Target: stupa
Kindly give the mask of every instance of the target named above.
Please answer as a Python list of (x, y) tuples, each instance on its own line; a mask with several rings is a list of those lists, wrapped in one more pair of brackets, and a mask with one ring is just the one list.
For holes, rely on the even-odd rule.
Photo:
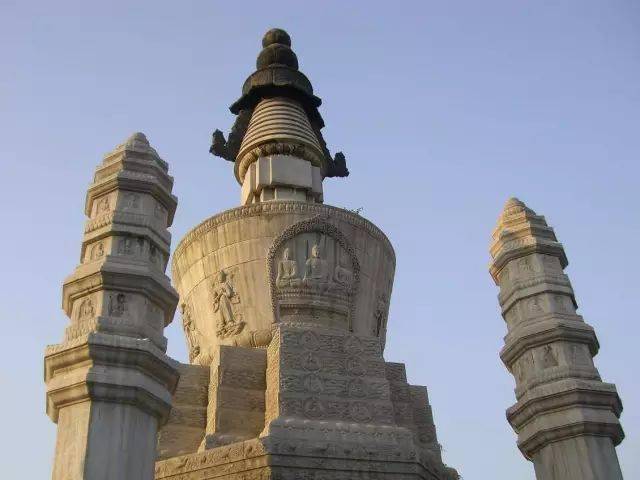
[[(173, 253), (172, 272), (174, 291), (163, 272), (169, 254), (169, 227), (176, 206), (166, 165), (141, 133), (135, 135), (103, 160), (87, 198), (87, 225), (79, 268), (65, 284), (63, 304), (72, 322), (62, 343), (48, 348), (45, 359), (49, 414), (59, 424), (53, 479), (403, 479), (455, 480), (457, 472), (443, 463), (426, 387), (408, 384), (404, 364), (387, 362), (383, 356), (395, 266), (394, 249), (382, 231), (357, 213), (324, 204), (323, 180), (349, 175), (344, 154), (331, 156), (321, 133), (324, 125), (310, 81), (300, 70), (288, 33), (274, 28), (264, 36), (256, 70), (244, 83), (241, 97), (230, 108), (238, 117), (227, 138), (216, 130), (210, 152), (234, 163), (233, 174), (240, 185), (241, 206), (210, 217), (186, 234)], [(179, 304), (191, 363), (183, 364), (166, 357), (163, 331)]]
[[(403, 364), (384, 361), (384, 352), (395, 267), (395, 252), (385, 233), (358, 213), (324, 204), (323, 183), (326, 178), (349, 176), (344, 154), (331, 155), (322, 134), (321, 101), (301, 71), (287, 32), (274, 28), (265, 34), (255, 70), (245, 81), (240, 98), (230, 108), (237, 117), (228, 137), (216, 129), (209, 152), (234, 163), (233, 174), (240, 186), (240, 206), (211, 216), (186, 234), (172, 254), (172, 285), (165, 273), (170, 251), (170, 228), (177, 205), (168, 166), (142, 133), (135, 133), (103, 159), (86, 194), (86, 221), (77, 269), (63, 282), (63, 309), (70, 319), (61, 343), (45, 348), (46, 409), (58, 429), (52, 479), (57, 480), (209, 480), (327, 480), (331, 479), (458, 480), (458, 472), (443, 463), (426, 387), (409, 384)], [(572, 480), (623, 479), (614, 447), (625, 437), (618, 419), (623, 407), (614, 385), (603, 382), (592, 360), (599, 347), (595, 332), (578, 314), (574, 292), (563, 270), (568, 263), (564, 250), (546, 220), (517, 199), (508, 200), (492, 236), (490, 273), (500, 289), (499, 300), (508, 331), (500, 357), (516, 380), (516, 402), (506, 414), (518, 437), (519, 450), (533, 463), (538, 480)], [(190, 363), (181, 363), (167, 356), (164, 331), (179, 306)]]

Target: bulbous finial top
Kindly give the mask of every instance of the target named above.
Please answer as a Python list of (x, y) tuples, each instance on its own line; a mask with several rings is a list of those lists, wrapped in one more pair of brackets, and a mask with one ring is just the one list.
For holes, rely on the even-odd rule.
[(259, 70), (273, 65), (282, 65), (298, 70), (298, 60), (296, 55), (291, 49), (291, 40), (287, 32), (281, 29), (274, 28), (268, 31), (264, 36), (262, 40), (263, 49), (260, 53), (257, 59), (256, 65)]
[(285, 45), (291, 48), (291, 39), (289, 35), (285, 30), (277, 28), (272, 28), (265, 33), (262, 40), (262, 46), (266, 48), (270, 45), (274, 44), (278, 44)]
[(135, 132), (126, 140), (125, 144), (129, 145), (133, 145), (135, 143), (141, 143), (147, 146), (149, 146), (149, 142), (147, 138), (144, 133), (140, 132)]

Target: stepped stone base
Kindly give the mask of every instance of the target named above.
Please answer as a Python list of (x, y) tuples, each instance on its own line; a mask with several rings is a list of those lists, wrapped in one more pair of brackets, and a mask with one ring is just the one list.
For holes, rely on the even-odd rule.
[(155, 479), (205, 480), (210, 479), (239, 480), (265, 480), (314, 479), (318, 480), (387, 479), (401, 480), (436, 479), (453, 479), (458, 478), (456, 471), (448, 468), (437, 469), (429, 465), (431, 460), (400, 450), (377, 451), (373, 448), (365, 446), (347, 446), (333, 445), (329, 447), (325, 445), (302, 442), (285, 442), (268, 439), (253, 439), (191, 454), (156, 462)]
[(408, 385), (404, 364), (384, 362), (379, 340), (317, 325), (283, 323), (274, 326), (272, 339), (267, 349), (222, 346), (210, 367), (180, 365), (181, 378), (174, 396), (174, 410), (159, 436), (156, 478), (203, 479), (213, 478), (246, 479), (458, 479), (457, 472), (443, 464), (426, 387)]

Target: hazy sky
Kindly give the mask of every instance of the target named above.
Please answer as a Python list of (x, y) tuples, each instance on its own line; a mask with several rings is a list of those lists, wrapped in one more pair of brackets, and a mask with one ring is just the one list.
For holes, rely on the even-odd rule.
[[(289, 30), (302, 68), (323, 100), (324, 134), (330, 149), (346, 152), (351, 177), (325, 181), (326, 203), (358, 209), (387, 233), (397, 252), (397, 265), (385, 358), (406, 363), (409, 381), (428, 386), (444, 458), (467, 479), (534, 479), (533, 467), (520, 455), (503, 411), (514, 402), (513, 381), (498, 357), (506, 327), (498, 312), (497, 291), (487, 271), (489, 236), (506, 198), (516, 194), (554, 226), (570, 260), (569, 273), (584, 319), (596, 328), (602, 352), (595, 358), (603, 379), (616, 383), (625, 407), (621, 420), (627, 436), (618, 451), (626, 479), (640, 478), (639, 273), (640, 29), (640, 2), (631, 0), (350, 2), (112, 1), (0, 1), (0, 223), (2, 338), (0, 353), (0, 406), (3, 416), (0, 448), (5, 478), (48, 478), (54, 449), (55, 427), (44, 413), (43, 346), (60, 341), (67, 320), (61, 309), (61, 282), (75, 267), (79, 258), (85, 191), (102, 156), (134, 131), (142, 130), (170, 166), (179, 202), (173, 231), (174, 243), (201, 220), (239, 203), (239, 188), (232, 175), (232, 165), (208, 154), (210, 135), (215, 127), (227, 131), (234, 120), (227, 107), (239, 96), (242, 82), (253, 70), (262, 34), (273, 25)], [(167, 330), (170, 355), (184, 361), (186, 356), (179, 318)]]

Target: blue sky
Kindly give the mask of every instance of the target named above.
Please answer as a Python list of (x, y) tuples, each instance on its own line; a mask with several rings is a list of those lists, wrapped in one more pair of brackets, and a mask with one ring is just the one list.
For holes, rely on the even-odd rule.
[[(622, 421), (627, 437), (618, 450), (625, 478), (640, 478), (640, 384), (638, 380), (640, 322), (638, 237), (640, 233), (638, 152), (640, 148), (640, 3), (629, 0), (352, 2), (84, 1), (0, 1), (0, 211), (2, 266), (0, 288), (3, 328), (0, 369), (4, 434), (0, 439), (6, 477), (47, 478), (54, 449), (55, 427), (44, 414), (43, 347), (60, 340), (67, 320), (61, 310), (61, 282), (79, 260), (85, 190), (102, 155), (135, 131), (143, 131), (170, 166), (179, 203), (173, 230), (174, 244), (202, 219), (239, 203), (239, 191), (230, 164), (208, 154), (210, 135), (215, 127), (227, 131), (234, 120), (227, 107), (239, 96), (242, 82), (253, 69), (262, 34), (273, 25), (288, 29), (303, 69), (324, 101), (321, 111), (327, 125), (323, 132), (330, 148), (346, 152), (351, 177), (325, 181), (326, 203), (358, 209), (387, 233), (398, 254), (385, 358), (406, 363), (410, 382), (428, 386), (445, 460), (469, 479), (534, 479), (533, 467), (519, 453), (503, 410), (514, 402), (513, 380), (497, 357), (506, 328), (498, 313), (497, 290), (487, 273), (489, 236), (505, 200), (515, 194), (548, 220), (565, 246), (581, 315), (596, 328), (602, 350), (595, 360), (604, 379), (616, 383), (625, 406)], [(178, 320), (167, 329), (170, 355), (182, 360), (187, 358)]]

